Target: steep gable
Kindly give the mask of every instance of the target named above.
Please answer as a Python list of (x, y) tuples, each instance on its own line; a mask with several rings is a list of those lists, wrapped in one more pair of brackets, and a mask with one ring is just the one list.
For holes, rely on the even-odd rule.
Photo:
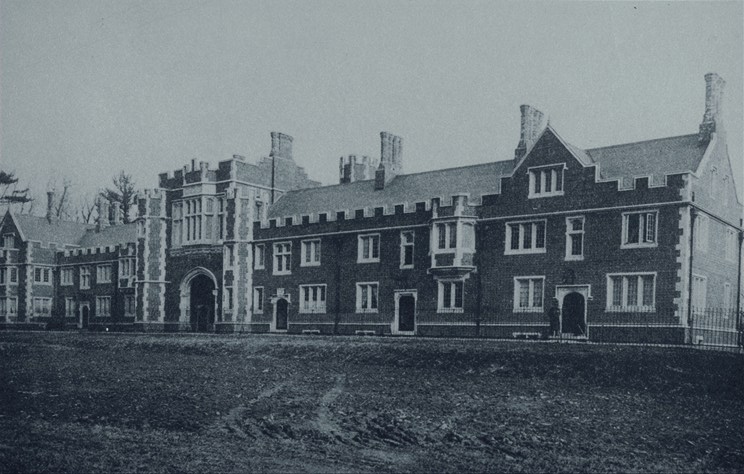
[[(550, 156), (556, 156), (555, 152), (556, 148), (562, 148), (582, 166), (590, 166), (594, 163), (591, 157), (583, 150), (568, 143), (548, 124), (535, 142), (533, 146), (529, 148), (523, 158), (517, 164), (514, 168), (513, 174), (522, 169), (525, 169), (531, 166), (540, 166), (548, 164), (556, 164), (559, 160), (551, 159)], [(553, 149), (553, 153), (545, 153), (543, 151)]]

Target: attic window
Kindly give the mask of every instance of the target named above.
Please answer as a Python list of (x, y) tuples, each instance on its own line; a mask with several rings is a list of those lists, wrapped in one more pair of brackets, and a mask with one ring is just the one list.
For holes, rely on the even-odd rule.
[(565, 166), (561, 164), (559, 165), (552, 165), (533, 168), (529, 168), (529, 198), (533, 198), (555, 196), (559, 196), (564, 194), (564, 172)]

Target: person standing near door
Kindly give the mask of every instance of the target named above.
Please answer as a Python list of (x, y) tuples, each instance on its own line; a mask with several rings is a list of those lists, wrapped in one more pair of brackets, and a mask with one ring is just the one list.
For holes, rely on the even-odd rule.
[(549, 336), (558, 336), (560, 329), (560, 310), (558, 306), (558, 302), (557, 298), (552, 298), (551, 305), (547, 313), (548, 318), (550, 326)]

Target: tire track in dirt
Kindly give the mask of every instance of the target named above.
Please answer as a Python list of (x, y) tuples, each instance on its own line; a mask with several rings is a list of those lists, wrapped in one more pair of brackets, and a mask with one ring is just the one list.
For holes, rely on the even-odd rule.
[(321, 397), (314, 425), (318, 431), (343, 443), (348, 443), (352, 440), (345, 431), (334, 421), (334, 417), (330, 409), (330, 407), (343, 392), (344, 389), (345, 377), (339, 374), (335, 376), (333, 386)]
[(221, 420), (220, 424), (224, 423), (230, 432), (243, 439), (246, 439), (250, 437), (241, 426), (240, 422), (244, 419), (244, 414), (249, 410), (250, 406), (263, 399), (273, 396), (289, 384), (289, 381), (285, 381), (274, 385), (262, 391), (253, 399), (244, 404), (239, 405), (231, 409)]

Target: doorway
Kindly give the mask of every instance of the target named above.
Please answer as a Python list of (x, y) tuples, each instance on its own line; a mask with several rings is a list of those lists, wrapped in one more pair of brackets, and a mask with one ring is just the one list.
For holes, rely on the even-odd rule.
[(89, 326), (90, 312), (89, 303), (81, 303), (80, 310), (80, 316), (79, 329), (87, 329)]
[(199, 332), (210, 332), (214, 330), (215, 315), (214, 312), (215, 301), (214, 292), (215, 288), (214, 283), (208, 276), (201, 274), (191, 279), (190, 286), (190, 299), (189, 303), (190, 307), (190, 323), (192, 331)]
[(288, 327), (288, 302), (285, 298), (280, 298), (275, 301), (274, 307), (274, 331), (286, 331)]
[(565, 295), (563, 299), (561, 311), (561, 333), (576, 336), (586, 336), (586, 322), (585, 318), (586, 314), (585, 308), (586, 304), (584, 296), (580, 293), (576, 292), (572, 292)]
[(395, 317), (391, 328), (393, 334), (404, 334), (411, 335), (415, 334), (416, 324), (416, 300), (417, 296), (415, 291), (397, 291), (395, 294), (395, 306), (396, 310)]
[(561, 313), (560, 327), (561, 337), (584, 339), (588, 338), (587, 307), (587, 303), (591, 298), (591, 285), (557, 285), (555, 292), (555, 296), (559, 303), (560, 315)]

